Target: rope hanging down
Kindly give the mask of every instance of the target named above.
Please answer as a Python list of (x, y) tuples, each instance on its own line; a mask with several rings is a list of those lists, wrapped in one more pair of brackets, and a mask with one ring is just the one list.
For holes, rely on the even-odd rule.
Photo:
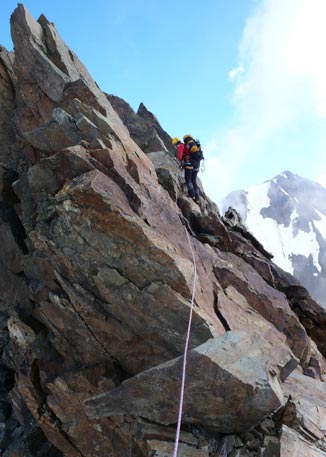
[(187, 229), (184, 227), (186, 233), (192, 256), (194, 269), (192, 292), (191, 304), (189, 316), (188, 327), (185, 345), (183, 359), (183, 363), (182, 376), (180, 396), (179, 405), (179, 409), (177, 426), (173, 457), (177, 457), (179, 441), (183, 407), (184, 391), (186, 372), (187, 357), (190, 335), (192, 318), (194, 303), (195, 289), (197, 273), (196, 268), (196, 263), (194, 251)]

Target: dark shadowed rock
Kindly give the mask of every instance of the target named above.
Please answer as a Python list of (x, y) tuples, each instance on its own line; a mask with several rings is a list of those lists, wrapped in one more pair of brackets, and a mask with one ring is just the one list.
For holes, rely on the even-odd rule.
[(40, 150), (53, 153), (67, 147), (75, 145), (81, 142), (82, 138), (80, 131), (77, 126), (72, 117), (59, 108), (53, 110), (51, 121), (36, 129), (31, 131), (25, 132), (25, 138), (29, 141), (31, 145)]
[(163, 129), (158, 120), (156, 116), (147, 109), (142, 102), (139, 106), (137, 113), (143, 120), (145, 120), (146, 124), (154, 129), (162, 140), (166, 148), (173, 157), (177, 154), (174, 146), (172, 146), (171, 141), (172, 139), (168, 133)]
[(13, 68), (13, 53), (9, 53), (6, 49), (0, 46), (0, 122), (0, 142), (1, 146), (0, 151), (0, 161), (8, 163), (11, 159), (11, 147), (15, 139), (13, 126), (11, 122), (11, 118), (15, 105), (15, 95), (12, 78)]
[(167, 190), (171, 198), (176, 201), (178, 197), (182, 192), (182, 187), (177, 160), (167, 155), (165, 151), (158, 151), (156, 152), (151, 152), (147, 154), (154, 166), (158, 177), (159, 182), (162, 187)]
[[(124, 100), (119, 97), (112, 95), (107, 95), (107, 97), (110, 102), (119, 115), (121, 119), (128, 129), (132, 138), (141, 149), (146, 153), (161, 151), (167, 152), (168, 150), (156, 129), (154, 125), (151, 125), (134, 111)], [(170, 143), (171, 145), (171, 138)]]

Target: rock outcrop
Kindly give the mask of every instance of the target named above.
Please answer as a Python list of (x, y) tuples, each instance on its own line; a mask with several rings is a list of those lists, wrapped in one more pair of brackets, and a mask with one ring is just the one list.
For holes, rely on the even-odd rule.
[(172, 456), (177, 417), (183, 352), (194, 281), (193, 249), (196, 266), (193, 315), (179, 456), (203, 457), (284, 456), (297, 455), (326, 456), (325, 423), (326, 419), (325, 380), (326, 335), (324, 310), (293, 277), (274, 265), (268, 252), (232, 216), (221, 218), (216, 205), (202, 192), (200, 206), (185, 196), (169, 136), (156, 119), (142, 104), (137, 113), (124, 101), (101, 91), (76, 55), (65, 45), (55, 28), (43, 15), (36, 21), (20, 3), (10, 19), (14, 51), (0, 50), (0, 240), (2, 248), (0, 259), (0, 349), (2, 356), (0, 366), (0, 457), (71, 457)]

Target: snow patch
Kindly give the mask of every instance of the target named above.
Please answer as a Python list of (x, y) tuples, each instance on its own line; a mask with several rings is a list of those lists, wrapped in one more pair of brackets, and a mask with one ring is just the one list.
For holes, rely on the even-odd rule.
[(320, 220), (316, 220), (315, 219), (314, 224), (316, 228), (320, 233), (322, 237), (326, 240), (326, 215), (324, 215), (319, 211), (315, 209), (315, 210), (318, 214), (320, 218)]
[[(325, 188), (314, 182), (288, 172), (284, 172), (273, 179), (265, 182), (261, 185), (250, 188), (242, 192), (242, 199), (230, 193), (228, 203), (237, 210), (239, 206), (245, 216), (242, 220), (254, 237), (260, 241), (263, 245), (273, 256), (273, 262), (289, 273), (294, 274), (294, 265), (298, 265), (295, 272), (300, 280), (320, 302), (326, 306), (325, 297), (326, 278), (319, 273), (325, 271), (326, 265), (325, 249), (326, 235), (326, 209), (325, 205), (326, 197)], [(276, 219), (285, 223), (277, 223)]]
[[(260, 240), (265, 248), (274, 255), (273, 261), (284, 270), (293, 274), (293, 267), (291, 259), (291, 255), (302, 255), (308, 258), (311, 254), (313, 258), (313, 263), (317, 270), (321, 272), (321, 267), (318, 260), (319, 249), (319, 245), (311, 223), (309, 223), (310, 229), (308, 233), (301, 230), (300, 229), (294, 237), (293, 225), (298, 218), (298, 214), (296, 210), (293, 211), (290, 218), (290, 223), (287, 228), (282, 224), (278, 224), (274, 219), (263, 217), (260, 213), (260, 209), (269, 206), (270, 202), (268, 195), (269, 184), (250, 188), (247, 195), (249, 208), (248, 209), (247, 219), (245, 223), (255, 237)], [(324, 222), (326, 234), (326, 216)]]
[(284, 189), (280, 187), (280, 189), (286, 196), (290, 196), (290, 194), (284, 190)]

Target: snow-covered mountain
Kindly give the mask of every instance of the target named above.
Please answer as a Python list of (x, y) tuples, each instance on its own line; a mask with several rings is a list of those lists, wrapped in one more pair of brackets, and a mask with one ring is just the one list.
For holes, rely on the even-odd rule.
[(223, 201), (220, 206), (223, 213), (231, 206), (241, 215), (243, 223), (274, 257), (273, 261), (283, 269), (297, 277), (316, 299), (326, 306), (326, 188), (315, 182), (286, 171), (261, 185), (244, 190), (235, 191), (229, 194)]

